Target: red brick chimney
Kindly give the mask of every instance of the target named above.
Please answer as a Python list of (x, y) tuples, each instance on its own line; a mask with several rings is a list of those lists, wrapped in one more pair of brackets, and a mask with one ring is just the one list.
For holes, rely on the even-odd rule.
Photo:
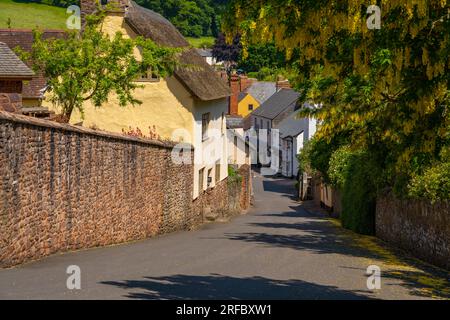
[(240, 91), (240, 78), (238, 75), (234, 74), (230, 76), (230, 86), (232, 95), (230, 96), (229, 105), (229, 114), (232, 115), (238, 115), (238, 99)]
[(276, 85), (276, 90), (277, 92), (282, 89), (292, 89), (292, 87), (289, 81), (289, 80), (284, 79), (282, 76), (279, 76)]
[(240, 91), (242, 92), (246, 90), (251, 84), (251, 80), (246, 76), (242, 76), (244, 75), (240, 76)]
[(97, 10), (98, 6), (106, 6), (106, 5), (110, 6), (111, 10), (111, 11), (118, 12), (125, 12), (127, 7), (129, 6), (129, 0), (80, 0), (81, 16), (83, 21), (84, 21), (84, 17), (93, 13)]

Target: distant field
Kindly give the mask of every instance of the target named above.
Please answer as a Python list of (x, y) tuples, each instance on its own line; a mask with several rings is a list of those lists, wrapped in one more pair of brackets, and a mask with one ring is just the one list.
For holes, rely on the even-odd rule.
[(22, 0), (19, 2), (12, 0), (0, 0), (0, 28), (7, 28), (8, 26), (7, 22), (9, 17), (11, 20), (11, 29), (32, 29), (38, 27), (48, 29), (66, 29), (66, 20), (69, 16), (66, 12), (65, 8), (56, 7), (37, 3), (26, 3)]
[[(36, 3), (27, 3), (26, 0), (0, 0), (0, 28), (8, 28), (8, 17), (11, 21), (11, 29), (32, 29), (38, 27), (45, 29), (66, 29), (66, 21), (69, 16), (66, 12), (66, 8), (63, 8)], [(210, 48), (214, 45), (215, 37), (202, 37), (200, 38), (186, 38), (192, 46), (197, 48), (201, 48), (205, 47)]]
[(196, 48), (201, 48), (205, 47), (210, 48), (214, 45), (215, 38), (213, 37), (209, 37), (193, 38), (187, 37), (187, 39), (192, 46)]

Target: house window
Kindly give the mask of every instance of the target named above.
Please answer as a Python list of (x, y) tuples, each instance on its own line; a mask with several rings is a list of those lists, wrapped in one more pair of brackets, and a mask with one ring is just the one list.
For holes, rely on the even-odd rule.
[(101, 0), (101, 5), (104, 6), (108, 4), (108, 0)]
[(225, 112), (222, 112), (222, 118), (221, 116), (222, 121), (221, 128), (222, 135), (226, 134), (225, 133), (225, 129), (226, 125), (224, 124), (226, 124), (225, 117)]
[(254, 109), (254, 105), (253, 104), (249, 104), (248, 106), (248, 110), (251, 111), (255, 110)]
[(199, 193), (201, 194), (203, 192), (204, 188), (204, 171), (205, 169), (203, 168), (199, 170), (199, 177), (198, 175), (199, 181)]
[(138, 80), (140, 82), (158, 82), (160, 81), (160, 77), (153, 72), (151, 71), (153, 70), (149, 69), (145, 72), (142, 72)]
[(263, 129), (264, 129), (263, 123), (263, 119), (260, 119), (260, 128)]
[(220, 183), (221, 177), (221, 165), (219, 160), (217, 163), (216, 161), (215, 170), (215, 179), (216, 185), (219, 181)]
[(210, 120), (210, 113), (206, 113), (202, 115), (202, 139), (203, 141), (208, 139), (208, 131)]
[(246, 160), (246, 164), (248, 164), (248, 160), (250, 156), (250, 150), (249, 139), (247, 136), (245, 143), (245, 150)]
[(208, 188), (211, 187), (212, 183), (212, 169), (210, 169), (208, 170), (207, 181), (207, 186)]

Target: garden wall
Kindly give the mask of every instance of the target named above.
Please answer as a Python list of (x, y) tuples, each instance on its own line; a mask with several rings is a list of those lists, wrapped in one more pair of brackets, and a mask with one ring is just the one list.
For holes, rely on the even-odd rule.
[(249, 209), (251, 197), (251, 170), (249, 165), (242, 165), (238, 171), (240, 178), (239, 180), (226, 179), (218, 183), (218, 185), (213, 189), (209, 189), (202, 193), (193, 203), (194, 216), (196, 217), (198, 223), (206, 222), (207, 220), (212, 221), (219, 219), (226, 219)]
[(381, 197), (377, 202), (376, 221), (376, 235), (380, 238), (399, 247), (405, 249), (415, 256), (423, 260), (450, 270), (450, 202), (440, 202), (433, 204), (427, 201), (411, 200), (399, 200), (389, 196)]
[[(55, 253), (134, 241), (173, 231), (191, 229), (204, 221), (203, 213), (192, 200), (193, 170), (192, 165), (175, 165), (170, 159), (172, 144), (107, 133), (8, 113), (0, 112), (0, 267), (7, 267), (38, 259)], [(215, 205), (215, 210), (222, 210), (225, 215), (228, 207), (224, 193), (227, 189), (227, 179), (209, 193), (208, 202)]]

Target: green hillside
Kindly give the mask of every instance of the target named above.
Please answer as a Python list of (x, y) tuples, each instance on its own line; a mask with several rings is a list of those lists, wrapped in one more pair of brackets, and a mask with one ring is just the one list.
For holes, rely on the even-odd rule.
[(8, 17), (11, 21), (11, 28), (16, 29), (32, 29), (38, 27), (48, 29), (66, 29), (66, 21), (69, 16), (66, 12), (66, 8), (63, 8), (36, 3), (24, 3), (24, 1), (4, 0), (0, 0), (0, 28), (8, 28)]
[(215, 39), (214, 37), (199, 37), (201, 38), (186, 37), (186, 38), (191, 45), (192, 46), (196, 48), (209, 48), (213, 47)]

